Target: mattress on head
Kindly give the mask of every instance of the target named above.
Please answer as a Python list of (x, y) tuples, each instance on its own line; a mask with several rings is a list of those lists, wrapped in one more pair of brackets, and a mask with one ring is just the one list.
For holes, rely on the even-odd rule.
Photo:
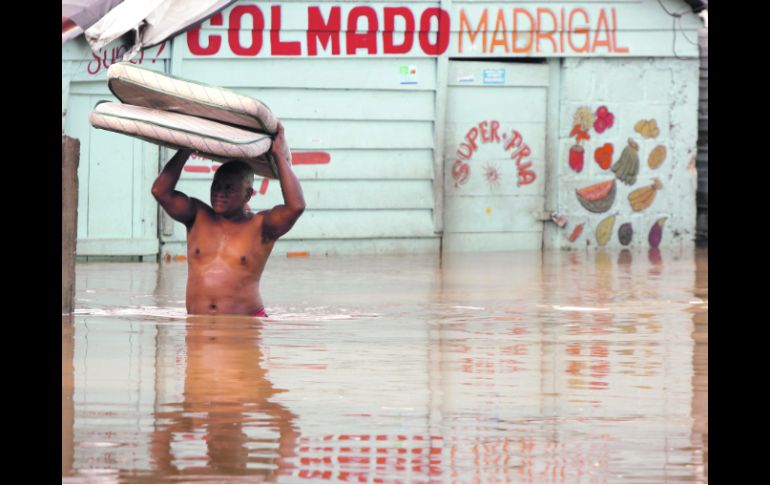
[(207, 158), (224, 162), (232, 159), (241, 160), (250, 164), (256, 175), (271, 178), (278, 178), (277, 168), (270, 151), (272, 140), (269, 135), (255, 132), (192, 116), (141, 107), (110, 102), (101, 102), (89, 115), (89, 120), (94, 127), (132, 136), (157, 144), (174, 149), (184, 148), (193, 150)]
[(139, 67), (127, 62), (120, 62), (110, 66), (108, 70), (108, 85), (113, 94), (124, 103), (137, 106), (175, 112), (208, 119), (241, 127), (246, 129), (272, 134), (276, 134), (278, 120), (266, 105), (258, 100), (228, 90), (178, 78)]

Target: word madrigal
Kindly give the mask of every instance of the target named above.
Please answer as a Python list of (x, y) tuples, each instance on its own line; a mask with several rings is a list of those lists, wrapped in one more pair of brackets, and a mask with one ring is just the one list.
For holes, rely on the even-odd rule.
[(558, 14), (549, 8), (537, 8), (534, 13), (525, 8), (497, 9), (494, 21), (494, 29), (490, 30), (490, 9), (484, 8), (477, 21), (473, 22), (462, 8), (460, 12), (458, 44), (458, 52), (463, 53), (464, 44), (472, 46), (472, 51), (491, 54), (500, 53), (592, 53), (602, 49), (610, 53), (629, 53), (628, 48), (620, 47), (616, 39), (617, 27), (617, 17), (615, 8), (610, 9), (609, 19), (605, 8), (601, 8), (596, 18), (592, 20), (584, 8), (560, 9)]

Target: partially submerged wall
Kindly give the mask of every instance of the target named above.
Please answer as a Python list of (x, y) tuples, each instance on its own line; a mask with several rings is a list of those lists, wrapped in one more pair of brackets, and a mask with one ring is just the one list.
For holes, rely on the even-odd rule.
[(566, 226), (551, 231), (547, 244), (554, 248), (573, 249), (592, 247), (673, 247), (692, 246), (695, 234), (697, 173), (695, 167), (696, 157), (699, 65), (697, 59), (570, 59), (563, 60), (560, 74), (561, 90), (557, 157), (552, 158), (550, 167), (558, 192), (556, 211), (567, 219)]

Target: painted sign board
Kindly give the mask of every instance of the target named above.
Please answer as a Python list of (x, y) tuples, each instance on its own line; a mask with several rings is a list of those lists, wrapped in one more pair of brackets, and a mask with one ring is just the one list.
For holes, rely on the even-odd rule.
[[(279, 4), (267, 2), (239, 2), (217, 14), (185, 35), (185, 46), (190, 56), (243, 57), (312, 57), (401, 56), (415, 57), (448, 55), (452, 57), (507, 56), (541, 57), (576, 56), (674, 56), (672, 41), (679, 40), (678, 56), (698, 56), (698, 48), (685, 40), (689, 29), (691, 38), (703, 24), (696, 14), (682, 15), (679, 29), (671, 29), (670, 17), (656, 0), (645, 0), (638, 2), (603, 2), (583, 4), (552, 2), (453, 3), (447, 10), (436, 3), (408, 2), (398, 5), (376, 3), (366, 4), (333, 2), (317, 4), (303, 3)], [(668, 2), (682, 5), (678, 11), (687, 10), (685, 2)]]

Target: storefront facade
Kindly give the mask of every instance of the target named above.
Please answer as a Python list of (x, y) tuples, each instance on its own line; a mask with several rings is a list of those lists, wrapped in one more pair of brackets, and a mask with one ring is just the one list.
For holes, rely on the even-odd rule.
[[(686, 2), (645, 0), (584, 3), (462, 2), (455, 1), (270, 3), (240, 0), (197, 27), (135, 57), (132, 62), (176, 76), (235, 90), (264, 101), (284, 123), (308, 209), (292, 231), (279, 242), (274, 251), (340, 254), (551, 249), (686, 247), (694, 245), (696, 215), (699, 57), (697, 41), (702, 22)], [(113, 99), (106, 86), (106, 68), (130, 47), (119, 40), (94, 55), (82, 37), (62, 46), (63, 132), (81, 140), (78, 256), (130, 256), (172, 258), (186, 255), (184, 227), (158, 210), (148, 188), (171, 153), (154, 145), (88, 127), (87, 114), (100, 99)], [(187, 165), (178, 189), (206, 201), (215, 162), (194, 157)], [(282, 203), (278, 180), (257, 180), (250, 206), (257, 211)]]

